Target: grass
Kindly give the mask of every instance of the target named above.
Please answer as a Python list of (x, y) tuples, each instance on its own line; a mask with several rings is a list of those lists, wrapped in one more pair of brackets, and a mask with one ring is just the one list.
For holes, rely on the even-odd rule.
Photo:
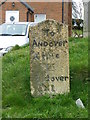
[(76, 35), (82, 35), (83, 34), (83, 30), (73, 29), (72, 31), (72, 35), (76, 36), (74, 35), (78, 34)]
[[(17, 49), (16, 48), (14, 49), (3, 57), (2, 68), (3, 73), (2, 88), (2, 93), (3, 115), (2, 113), (3, 118), (87, 118), (88, 116), (88, 86), (87, 82), (88, 74), (88, 40), (86, 39), (80, 39), (70, 38), (69, 41), (69, 49), (70, 55), (69, 59), (70, 63), (70, 77), (71, 91), (69, 94), (63, 95), (52, 96), (54, 97), (50, 98), (48, 95), (37, 98), (33, 98), (30, 93), (30, 61), (29, 50), (29, 46)], [(78, 108), (75, 103), (76, 99), (77, 99), (80, 98), (83, 102), (85, 106), (85, 109)]]

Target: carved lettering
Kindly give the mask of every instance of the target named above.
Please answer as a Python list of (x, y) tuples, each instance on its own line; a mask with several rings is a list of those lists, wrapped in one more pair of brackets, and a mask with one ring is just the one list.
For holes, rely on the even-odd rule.
[(33, 53), (33, 59), (36, 60), (40, 60), (40, 54), (42, 58), (42, 60), (55, 59), (53, 58), (59, 59), (60, 57), (60, 56), (57, 52), (57, 54), (46, 52), (48, 53), (42, 52), (41, 53), (39, 52), (35, 53)]
[(49, 85), (45, 85), (43, 82), (42, 85), (44, 89), (44, 91), (49, 91)]
[(38, 43), (38, 47), (41, 46), (41, 48), (43, 44), (41, 44), (43, 43), (39, 41)]
[(31, 46), (37, 46), (37, 44), (36, 40), (33, 40), (33, 45)]
[(53, 81), (51, 82), (58, 81), (58, 82), (61, 81), (66, 81), (68, 78), (68, 76), (58, 76), (54, 77), (56, 76), (51, 77), (48, 75), (45, 77), (46, 81)]
[(69, 92), (69, 60), (68, 41), (68, 26), (61, 23), (57, 22), (54, 20), (48, 20), (41, 22), (36, 25), (32, 27), (30, 27), (30, 65), (31, 69), (30, 70), (31, 94), (36, 97), (37, 96), (41, 96), (47, 94), (53, 95), (66, 93)]
[(52, 31), (51, 33), (50, 31), (51, 36), (54, 36), (55, 34), (56, 33)]
[(43, 33), (47, 35), (48, 37), (49, 29), (42, 29)]
[(44, 41), (44, 45), (45, 47), (48, 46), (48, 42)]
[(40, 60), (40, 56), (38, 51), (37, 53), (34, 53), (33, 61), (34, 60)]
[(56, 54), (56, 58), (59, 58), (59, 54)]
[(54, 92), (55, 92), (55, 88), (54, 85), (51, 85), (51, 91)]
[(33, 42), (32, 46), (37, 47), (47, 47), (47, 46), (51, 47), (55, 46), (56, 47), (57, 46), (62, 47), (66, 45), (67, 43), (67, 41), (61, 41), (63, 40), (57, 41), (51, 41), (49, 42), (45, 41), (41, 41), (37, 42), (36, 40), (33, 40)]

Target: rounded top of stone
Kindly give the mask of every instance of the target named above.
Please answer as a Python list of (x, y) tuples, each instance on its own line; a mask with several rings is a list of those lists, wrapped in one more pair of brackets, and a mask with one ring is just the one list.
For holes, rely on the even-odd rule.
[[(39, 24), (34, 25), (37, 26), (43, 24), (45, 24), (48, 23), (46, 24), (51, 23), (58, 24), (58, 25), (67, 27), (69, 26), (64, 23), (60, 22), (59, 22), (55, 20), (51, 19), (47, 19), (43, 21), (38, 23)], [(33, 27), (32, 25), (31, 27)]]
[(48, 23), (46, 22), (58, 23), (61, 25), (66, 25), (67, 27), (67, 25), (61, 22), (59, 22), (53, 19), (47, 19), (39, 23), (44, 23), (42, 22)]

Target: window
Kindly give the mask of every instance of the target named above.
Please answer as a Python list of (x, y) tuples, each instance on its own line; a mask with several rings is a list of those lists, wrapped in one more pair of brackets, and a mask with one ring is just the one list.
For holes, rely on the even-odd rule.
[(19, 11), (6, 11), (6, 22), (19, 22)]
[(40, 22), (46, 20), (46, 14), (35, 14), (34, 17), (34, 22)]
[(27, 28), (27, 25), (23, 24), (2, 24), (0, 27), (0, 35), (8, 36), (9, 35), (18, 35), (25, 36), (27, 31), (26, 32)]

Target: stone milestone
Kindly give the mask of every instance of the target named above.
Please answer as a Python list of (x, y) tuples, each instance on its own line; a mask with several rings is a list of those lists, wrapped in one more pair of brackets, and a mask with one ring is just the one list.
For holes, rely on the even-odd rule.
[(46, 94), (53, 95), (67, 93), (70, 91), (69, 86), (69, 57), (68, 38), (68, 26), (64, 24), (57, 22), (53, 20), (47, 20), (37, 24), (36, 26), (30, 27), (30, 35), (29, 33), (30, 39), (30, 83), (31, 93), (33, 97), (41, 96)]

